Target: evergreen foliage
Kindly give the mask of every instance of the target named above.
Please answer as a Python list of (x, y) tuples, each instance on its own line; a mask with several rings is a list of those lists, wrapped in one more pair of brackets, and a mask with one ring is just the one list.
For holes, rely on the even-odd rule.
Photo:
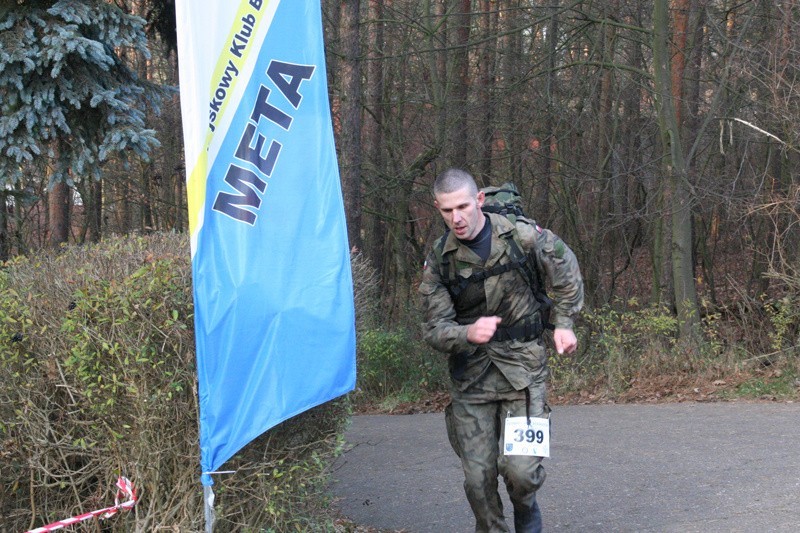
[(159, 89), (141, 79), (126, 63), (124, 54), (135, 53), (149, 59), (143, 19), (126, 13), (114, 4), (99, 0), (60, 0), (55, 2), (23, 1), (0, 13), (0, 180), (7, 185), (16, 183), (30, 164), (47, 163), (51, 165), (50, 182), (72, 181), (71, 177), (88, 176), (99, 178), (102, 163), (116, 153), (125, 158), (129, 150), (145, 160), (149, 151), (158, 144), (155, 131), (144, 126), (146, 104), (158, 105)]

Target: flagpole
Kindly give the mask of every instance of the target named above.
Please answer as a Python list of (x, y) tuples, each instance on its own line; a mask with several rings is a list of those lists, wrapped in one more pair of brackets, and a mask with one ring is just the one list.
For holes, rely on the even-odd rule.
[[(215, 519), (211, 474), (251, 440), (282, 421), (352, 390), (355, 385), (355, 323), (349, 249), (326, 79), (321, 7), (319, 0), (175, 0), (192, 263), (197, 371), (197, 386), (205, 531), (212, 533)], [(318, 280), (317, 290), (308, 291), (308, 279)]]
[(206, 533), (213, 533), (213, 529), (215, 520), (214, 503), (215, 496), (211, 485), (203, 485), (204, 499), (205, 529)]

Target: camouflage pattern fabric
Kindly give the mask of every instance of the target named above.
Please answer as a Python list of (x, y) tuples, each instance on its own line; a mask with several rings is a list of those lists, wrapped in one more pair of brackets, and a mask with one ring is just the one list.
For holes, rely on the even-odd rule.
[[(464, 390), (480, 378), (493, 362), (515, 389), (522, 390), (531, 383), (530, 374), (546, 364), (546, 355), (536, 340), (526, 342), (515, 340), (489, 343), (480, 347), (467, 342), (467, 327), (481, 316), (499, 316), (502, 320), (501, 327), (517, 326), (538, 312), (538, 304), (523, 273), (519, 269), (488, 278), (481, 283), (470, 284), (455, 304), (441, 279), (441, 267), (435, 251), (441, 244), (437, 242), (428, 256), (419, 291), (421, 295), (425, 313), (424, 338), (434, 348), (449, 355), (451, 381), (455, 389)], [(555, 303), (551, 313), (556, 328), (572, 329), (574, 317), (580, 311), (583, 301), (583, 282), (575, 255), (563, 241), (550, 231), (523, 221), (512, 222), (500, 215), (488, 214), (492, 227), (491, 253), (485, 263), (449, 231), (444, 238), (443, 254), (447, 254), (458, 275), (465, 277), (511, 260), (510, 246), (503, 235), (515, 231), (524, 252), (533, 252), (542, 279), (549, 280), (550, 293)]]
[(546, 350), (541, 339), (496, 341), (476, 346), (467, 341), (467, 327), (481, 316), (500, 316), (504, 327), (516, 326), (538, 313), (538, 304), (523, 273), (518, 268), (469, 285), (455, 303), (442, 281), (439, 251), (448, 257), (457, 274), (464, 277), (512, 260), (507, 235), (516, 231), (514, 237), (525, 253), (532, 253), (542, 279), (547, 280), (555, 303), (551, 316), (556, 328), (572, 329), (574, 319), (583, 304), (583, 282), (575, 255), (563, 241), (553, 233), (525, 219), (512, 220), (496, 214), (487, 214), (492, 226), (491, 252), (485, 263), (449, 231), (427, 256), (422, 282), (419, 288), (425, 312), (424, 336), (429, 345), (449, 355), (452, 400), (446, 411), (446, 423), (451, 444), (461, 460), (465, 476), (465, 491), (476, 518), (476, 531), (484, 532), (508, 531), (497, 489), (499, 475), (503, 476), (515, 510), (515, 521), (535, 506), (536, 492), (544, 482), (545, 474), (540, 458), (502, 455), (501, 444), (506, 416), (526, 416), (525, 388), (530, 392), (529, 414), (533, 417), (550, 416), (546, 401), (546, 381), (549, 375)]
[(484, 213), (499, 213), (509, 218), (512, 222), (516, 222), (516, 217), (523, 216), (522, 202), (522, 198), (517, 188), (513, 183), (508, 182), (498, 187), (491, 186), (480, 189), (485, 195), (485, 202), (482, 209)]
[[(506, 456), (501, 452), (505, 426), (504, 421), (507, 416), (526, 416), (526, 402), (524, 391), (515, 391), (496, 367), (492, 366), (482, 381), (485, 387), (475, 387), (463, 392), (454, 391), (451, 404), (447, 407), (445, 415), (448, 435), (452, 447), (461, 460), (465, 476), (464, 489), (476, 520), (476, 532), (509, 532), (498, 491), (498, 475), (502, 475), (510, 498), (515, 509), (531, 509), (536, 501), (536, 492), (545, 481), (545, 470), (540, 457), (522, 456)], [(546, 403), (545, 368), (535, 376), (535, 380), (528, 388), (530, 395), (530, 417), (549, 417), (550, 410)]]

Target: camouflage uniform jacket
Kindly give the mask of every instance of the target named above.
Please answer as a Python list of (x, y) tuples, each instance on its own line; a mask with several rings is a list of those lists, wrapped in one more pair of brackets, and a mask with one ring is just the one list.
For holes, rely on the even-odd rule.
[[(525, 342), (518, 340), (492, 341), (483, 345), (472, 344), (467, 339), (467, 326), (483, 316), (498, 316), (502, 318), (501, 327), (515, 326), (537, 313), (539, 306), (523, 273), (518, 268), (468, 285), (455, 302), (442, 280), (441, 266), (435, 250), (442, 242), (437, 241), (428, 256), (420, 288), (425, 313), (424, 338), (432, 347), (449, 355), (450, 372), (453, 385), (462, 391), (479, 381), (493, 362), (516, 391), (530, 386), (534, 374), (546, 366), (546, 354), (539, 339)], [(452, 232), (445, 233), (442, 257), (447, 256), (457, 275), (467, 277), (477, 272), (511, 261), (511, 252), (507, 237), (516, 230), (517, 241), (525, 253), (533, 252), (542, 280), (549, 280), (549, 292), (555, 303), (551, 313), (556, 328), (572, 329), (574, 316), (580, 311), (583, 301), (583, 282), (575, 255), (563, 241), (550, 231), (524, 221), (513, 222), (500, 215), (488, 214), (492, 228), (491, 252), (485, 263), (465, 245), (461, 244)]]

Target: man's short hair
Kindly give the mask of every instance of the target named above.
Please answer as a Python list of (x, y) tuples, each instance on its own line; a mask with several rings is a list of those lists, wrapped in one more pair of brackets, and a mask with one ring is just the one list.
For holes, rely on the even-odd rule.
[(467, 186), (470, 196), (477, 195), (478, 189), (474, 179), (468, 172), (457, 168), (451, 168), (441, 173), (435, 180), (433, 186), (433, 192), (434, 196), (441, 194), (451, 193), (461, 189)]

